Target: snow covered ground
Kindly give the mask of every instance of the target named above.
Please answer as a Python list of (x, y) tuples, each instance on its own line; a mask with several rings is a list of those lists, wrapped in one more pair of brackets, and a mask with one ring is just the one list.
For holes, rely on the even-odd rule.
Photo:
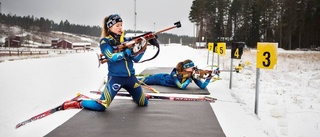
[[(234, 60), (234, 66), (241, 62), (249, 61), (251, 65), (246, 67), (239, 73), (233, 73), (232, 89), (229, 89), (229, 81), (230, 77), (229, 72), (221, 72), (221, 80), (212, 83), (207, 87), (212, 96), (218, 97), (218, 101), (211, 104), (225, 134), (230, 137), (320, 137), (320, 52), (283, 51), (279, 49), (277, 67), (273, 70), (265, 70), (261, 69), (260, 73), (259, 92), (259, 109), (258, 116), (254, 115), (254, 110), (256, 78), (256, 70), (255, 66), (256, 58), (256, 50), (244, 52), (242, 60)], [(58, 112), (45, 118), (30, 123), (18, 129), (14, 129), (16, 124), (44, 111), (54, 107), (73, 97), (79, 92), (94, 97), (99, 96), (89, 94), (89, 90), (94, 90), (98, 89), (103, 79), (107, 74), (107, 65), (102, 65), (99, 69), (95, 52), (87, 52), (53, 57), (8, 61), (0, 62), (0, 90), (1, 94), (0, 105), (0, 134), (2, 137), (29, 136), (43, 136), (67, 120), (81, 110), (75, 109)], [(135, 64), (136, 72), (138, 73), (149, 67), (174, 67), (177, 62), (187, 59), (191, 59), (196, 63), (199, 68), (211, 68), (206, 66), (211, 64), (212, 54), (209, 57), (209, 64), (207, 64), (207, 59), (208, 53), (206, 49), (193, 49), (186, 46), (174, 45), (170, 46), (162, 46), (159, 56), (154, 60), (140, 64)], [(220, 69), (230, 69), (230, 52), (228, 49), (227, 56), (220, 57)], [(145, 54), (144, 59), (150, 58), (155, 54), (156, 50), (150, 47)], [(217, 62), (217, 56), (215, 56), (215, 65)]]

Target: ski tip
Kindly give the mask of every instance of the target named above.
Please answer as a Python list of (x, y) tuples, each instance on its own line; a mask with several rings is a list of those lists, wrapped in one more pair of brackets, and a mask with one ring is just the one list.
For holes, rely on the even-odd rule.
[(19, 124), (15, 126), (15, 129), (18, 129), (20, 127)]
[(15, 126), (15, 129), (17, 129), (24, 125), (25, 125), (24, 121), (23, 123), (20, 123)]

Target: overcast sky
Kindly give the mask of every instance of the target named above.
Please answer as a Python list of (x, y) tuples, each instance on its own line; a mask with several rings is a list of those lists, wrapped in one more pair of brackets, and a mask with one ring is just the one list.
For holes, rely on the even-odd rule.
[[(103, 18), (111, 14), (118, 13), (122, 18), (124, 22), (124, 29), (129, 29), (134, 30), (134, 10), (135, 0), (0, 0), (1, 4), (1, 11), (4, 15), (10, 13), (14, 15), (21, 16), (33, 15), (38, 18), (43, 17), (52, 20), (56, 23), (67, 20), (73, 24), (88, 25), (92, 26), (95, 25), (102, 26)], [(136, 10), (137, 14), (136, 19), (137, 30), (150, 31), (156, 31), (173, 26), (173, 22), (180, 21), (182, 26), (181, 28), (168, 31), (168, 33), (193, 36), (193, 25), (188, 18), (193, 0), (136, 0)]]

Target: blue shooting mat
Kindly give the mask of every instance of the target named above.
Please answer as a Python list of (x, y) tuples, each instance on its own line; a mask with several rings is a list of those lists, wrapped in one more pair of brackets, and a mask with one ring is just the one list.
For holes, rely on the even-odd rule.
[[(46, 135), (46, 137), (69, 137), (73, 136), (80, 137), (100, 137), (104, 136), (109, 137), (226, 137), (211, 107), (210, 103), (206, 102), (188, 101), (153, 100), (150, 100), (148, 107), (139, 107), (134, 101), (127, 99), (115, 99), (106, 111), (102, 112), (91, 111), (84, 109), (82, 110), (70, 119)], [(63, 111), (59, 112), (63, 114)]]
[[(197, 137), (207, 137), (211, 136), (218, 137), (226, 137), (213, 111), (209, 102), (185, 101), (155, 100), (149, 100), (149, 105), (146, 107), (140, 107), (131, 99), (115, 99), (106, 111), (102, 112), (98, 112), (84, 109), (67, 121), (46, 135), (46, 137), (67, 136), (76, 136), (81, 137), (96, 136), (119, 137)], [(200, 94), (205, 95), (209, 94), (208, 89), (201, 89), (192, 82), (184, 91), (177, 88), (153, 85), (150, 86), (162, 93)], [(141, 74), (170, 73), (173, 68), (168, 68), (162, 67), (160, 68), (149, 68), (144, 70)], [(143, 90), (146, 92), (152, 92), (145, 89)]]

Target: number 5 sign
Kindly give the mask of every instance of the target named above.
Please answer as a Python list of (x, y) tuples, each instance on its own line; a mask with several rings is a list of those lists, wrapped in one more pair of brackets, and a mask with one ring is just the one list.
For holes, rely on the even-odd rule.
[(257, 45), (257, 58), (256, 67), (259, 68), (273, 69), (277, 62), (277, 53), (278, 43), (270, 43), (258, 42)]
[(217, 53), (220, 55), (226, 55), (226, 43), (220, 43), (222, 42), (218, 43), (217, 44)]

